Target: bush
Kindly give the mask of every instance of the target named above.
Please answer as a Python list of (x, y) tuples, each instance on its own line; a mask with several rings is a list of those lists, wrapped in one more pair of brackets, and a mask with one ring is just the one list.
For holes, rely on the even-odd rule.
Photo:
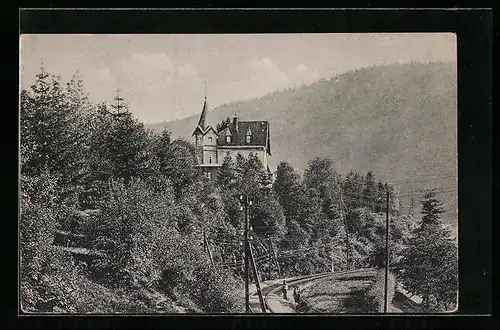
[(164, 239), (168, 228), (174, 228), (176, 224), (175, 210), (172, 188), (167, 184), (162, 192), (150, 188), (143, 181), (135, 180), (128, 187), (120, 183), (114, 183), (111, 187), (109, 202), (101, 204), (101, 214), (90, 221), (86, 224), (85, 233), (89, 238), (94, 248), (106, 251), (108, 257), (97, 260), (92, 266), (96, 278), (104, 279), (107, 284), (152, 288), (160, 277), (159, 271), (154, 264), (154, 256), (159, 246)]
[(222, 268), (216, 267), (202, 266), (196, 270), (194, 280), (192, 284), (192, 294), (196, 302), (202, 307), (204, 312), (209, 313), (234, 313), (243, 312), (243, 294), (241, 286), (235, 278)]
[[(379, 269), (376, 274), (374, 282), (370, 289), (366, 293), (368, 301), (372, 302), (372, 306), (374, 307), (374, 312), (384, 313), (385, 284), (385, 269)], [(396, 283), (394, 275), (389, 271), (388, 278), (388, 290), (387, 294), (388, 304), (388, 310), (394, 296)]]
[(159, 289), (175, 299), (185, 293), (189, 293), (189, 285), (194, 279), (194, 272), (196, 268), (207, 263), (206, 257), (204, 256), (201, 244), (201, 238), (196, 239), (193, 234), (186, 237), (171, 229), (166, 236), (165, 240), (161, 241), (155, 256), (155, 262), (161, 273), (161, 277), (159, 283)]

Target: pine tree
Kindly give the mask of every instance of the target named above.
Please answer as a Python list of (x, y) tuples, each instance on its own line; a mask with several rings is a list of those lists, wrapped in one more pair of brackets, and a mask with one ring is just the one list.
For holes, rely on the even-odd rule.
[(328, 158), (321, 158), (317, 157), (310, 162), (304, 173), (304, 183), (307, 189), (317, 191), (322, 200), (322, 210), (328, 217), (331, 220), (337, 221), (339, 217), (338, 207), (340, 199), (341, 183), (341, 177), (333, 168), (333, 162)]
[(300, 182), (300, 178), (293, 168), (288, 162), (282, 161), (278, 166), (276, 172), (276, 179), (273, 185), (273, 189), (280, 202), (284, 209), (285, 215), (289, 216), (294, 213), (294, 208), (297, 205), (293, 205), (294, 203), (294, 195), (298, 189)]
[(374, 207), (377, 200), (377, 194), (375, 180), (375, 176), (374, 176), (372, 171), (368, 171), (366, 175), (364, 183), (363, 192), (364, 202), (371, 206), (371, 210), (374, 211)]
[(396, 267), (400, 280), (407, 290), (422, 297), (424, 308), (428, 311), (435, 311), (448, 310), (455, 307), (458, 287), (458, 255), (456, 243), (452, 240), (449, 232), (443, 227), (440, 216), (444, 211), (441, 202), (436, 199), (436, 193), (433, 189), (425, 193), (421, 202), (423, 215), (419, 226), (415, 229), (407, 247), (403, 250), (401, 260)]
[(234, 169), (234, 165), (231, 156), (227, 155), (226, 155), (221, 166), (218, 170), (217, 175), (217, 182), (220, 187), (224, 189), (225, 189), (229, 188), (235, 179)]
[(266, 170), (262, 171), (261, 176), (260, 174), (259, 184), (263, 193), (267, 195), (268, 194), (272, 191), (272, 181), (271, 177), (272, 175), (268, 167)]
[(221, 132), (231, 124), (231, 119), (228, 117), (220, 123), (216, 125), (216, 132), (219, 133)]
[(60, 77), (51, 75), (42, 67), (30, 91), (22, 91), (21, 96), (21, 142), (24, 146), (24, 154), (30, 157), (25, 157), (22, 171), (27, 175), (38, 175), (46, 169), (57, 176), (60, 185), (59, 194), (64, 203), (72, 204), (77, 203), (77, 197), (78, 191), (74, 189), (79, 185), (85, 172), (86, 162), (86, 150), (88, 134), (84, 131), (83, 121), (79, 114), (82, 109), (71, 102), (75, 97), (72, 90), (65, 90), (62, 85)]

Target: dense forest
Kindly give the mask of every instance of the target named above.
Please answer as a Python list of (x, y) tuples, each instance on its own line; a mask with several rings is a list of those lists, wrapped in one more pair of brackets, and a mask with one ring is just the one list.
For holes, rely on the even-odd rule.
[[(246, 193), (252, 202), (250, 210), (251, 244), (257, 256), (261, 280), (321, 272), (340, 269), (384, 266), (385, 213), (390, 213), (391, 270), (407, 290), (424, 298), (424, 306), (430, 310), (448, 310), (456, 305), (457, 271), (456, 243), (441, 224), (442, 204), (432, 189), (421, 194), (423, 217), (401, 213), (398, 188), (377, 179), (374, 172), (342, 174), (329, 157), (312, 157), (301, 175), (288, 161), (279, 162), (274, 183), (257, 157), (225, 159), (215, 181), (208, 181), (195, 167), (194, 147), (189, 141), (173, 137), (167, 129), (159, 133), (148, 129), (133, 117), (124, 99), (118, 93), (111, 105), (91, 103), (78, 74), (66, 82), (42, 68), (30, 90), (21, 90), (20, 99), (21, 142), (20, 147), (21, 182), (20, 249), (21, 253), (20, 292), (22, 310), (27, 312), (94, 313), (181, 313), (185, 312), (234, 313), (244, 312), (243, 274), (241, 269), (243, 214), (238, 196)], [(258, 257), (267, 253), (271, 244), (277, 252), (278, 267)], [(384, 200), (389, 194), (389, 210)]]

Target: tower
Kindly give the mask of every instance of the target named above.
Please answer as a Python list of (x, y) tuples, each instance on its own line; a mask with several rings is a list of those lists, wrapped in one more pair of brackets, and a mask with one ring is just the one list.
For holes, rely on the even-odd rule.
[(211, 123), (209, 109), (207, 103), (206, 95), (205, 98), (202, 111), (196, 128), (193, 133), (195, 148), (195, 152), (198, 165), (209, 179), (214, 178), (216, 171), (219, 166), (217, 156), (217, 134)]

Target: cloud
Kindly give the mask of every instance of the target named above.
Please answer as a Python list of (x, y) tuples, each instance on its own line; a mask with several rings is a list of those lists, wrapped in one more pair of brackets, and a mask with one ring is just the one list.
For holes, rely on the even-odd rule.
[(107, 67), (100, 69), (96, 70), (96, 75), (99, 80), (102, 80), (108, 82), (111, 80), (114, 80), (114, 77), (112, 76), (111, 69), (108, 67)]
[(304, 83), (305, 84), (309, 84), (314, 82), (320, 79), (320, 77), (319, 73), (317, 69), (311, 70), (307, 65), (303, 64), (298, 64), (300, 65), (297, 65), (293, 73), (289, 75), (293, 76), (295, 82), (300, 84)]
[(303, 75), (307, 73), (309, 70), (309, 69), (306, 65), (302, 64), (300, 64), (296, 67), (296, 71), (300, 74)]
[(149, 53), (141, 52), (139, 53), (134, 53), (129, 57), (121, 61), (121, 65), (124, 70), (142, 71), (145, 72), (161, 71), (171, 73), (175, 70), (175, 66), (171, 59), (164, 53), (160, 52), (156, 53)]
[(198, 72), (194, 65), (190, 63), (188, 63), (178, 68), (178, 75), (181, 77), (189, 78), (193, 78), (198, 76)]
[(252, 97), (260, 96), (272, 91), (283, 88), (290, 85), (291, 81), (290, 77), (284, 72), (268, 57), (262, 58), (252, 58), (243, 63), (243, 68), (244, 72), (243, 81), (243, 85), (246, 85)]
[(245, 67), (249, 70), (253, 77), (259, 77), (263, 75), (267, 75), (271, 77), (277, 81), (289, 82), (289, 77), (282, 71), (278, 67), (270, 58), (266, 57), (267, 58), (252, 58), (245, 62)]

